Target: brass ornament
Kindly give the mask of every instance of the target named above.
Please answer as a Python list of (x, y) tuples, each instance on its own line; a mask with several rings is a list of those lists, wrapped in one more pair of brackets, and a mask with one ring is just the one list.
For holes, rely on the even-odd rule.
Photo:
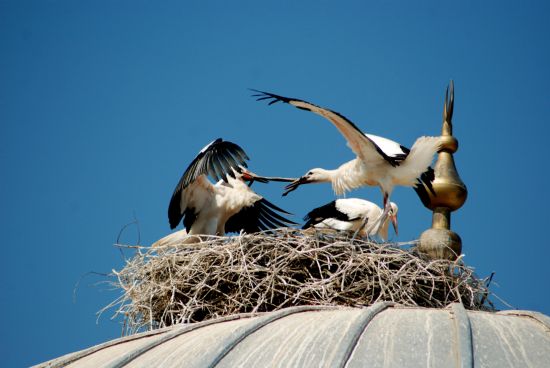
[(447, 259), (454, 260), (461, 254), (462, 244), (460, 236), (450, 230), (451, 220), (451, 212), (457, 210), (465, 203), (467, 196), (467, 188), (458, 175), (454, 161), (453, 154), (458, 148), (458, 141), (452, 135), (452, 120), (454, 104), (454, 84), (451, 80), (446, 92), (443, 114), (443, 123), (441, 136), (442, 142), (442, 147), (438, 154), (437, 160), (434, 166), (435, 177), (433, 184), (435, 195), (426, 187), (429, 197), (426, 207), (433, 211), (432, 227), (421, 234), (418, 249), (433, 259)]

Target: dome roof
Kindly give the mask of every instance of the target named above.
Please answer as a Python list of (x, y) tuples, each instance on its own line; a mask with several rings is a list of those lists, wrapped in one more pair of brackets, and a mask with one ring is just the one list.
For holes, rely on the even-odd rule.
[(269, 313), (236, 315), (198, 323), (179, 325), (121, 338), (52, 360), (36, 367), (263, 367), (377, 367), (507, 367), (546, 367), (550, 359), (550, 318), (540, 313), (524, 311), (482, 312), (465, 310), (461, 304), (454, 304), (445, 309), (412, 308), (386, 303), (377, 303), (366, 308), (307, 306), (293, 307)]

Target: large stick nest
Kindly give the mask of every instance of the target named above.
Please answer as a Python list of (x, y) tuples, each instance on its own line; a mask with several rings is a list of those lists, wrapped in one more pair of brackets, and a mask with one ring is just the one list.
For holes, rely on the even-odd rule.
[(271, 234), (256, 234), (231, 237), (213, 237), (195, 244), (178, 244), (157, 248), (136, 247), (137, 251), (122, 270), (113, 272), (116, 277), (115, 286), (123, 290), (122, 296), (105, 308), (116, 308), (115, 316), (123, 314), (126, 333), (163, 327), (183, 322), (194, 322), (238, 313), (271, 311), (295, 305), (324, 305), (365, 306), (380, 301), (393, 301), (404, 305), (441, 308), (453, 302), (461, 302), (466, 308), (476, 310), (489, 310), (493, 307), (487, 299), (488, 291), (485, 280), (478, 279), (471, 268), (466, 267), (462, 261), (428, 260), (416, 252), (387, 244), (378, 244), (358, 239), (352, 240), (343, 234), (316, 233), (308, 235), (300, 231), (281, 230)]

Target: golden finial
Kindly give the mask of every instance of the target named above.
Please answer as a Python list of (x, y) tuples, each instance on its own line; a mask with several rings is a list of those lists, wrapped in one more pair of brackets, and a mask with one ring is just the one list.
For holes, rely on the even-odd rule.
[(423, 204), (433, 212), (432, 227), (421, 234), (418, 250), (435, 259), (456, 259), (461, 253), (462, 246), (460, 236), (454, 232), (450, 230), (451, 212), (456, 210), (464, 204), (467, 196), (467, 190), (465, 185), (461, 180), (457, 172), (452, 154), (458, 149), (458, 141), (452, 135), (452, 119), (454, 104), (454, 84), (451, 80), (446, 92), (443, 114), (443, 123), (441, 136), (442, 142), (442, 147), (438, 154), (438, 158), (434, 167), (435, 178), (433, 182), (433, 193), (425, 187), (430, 199)]

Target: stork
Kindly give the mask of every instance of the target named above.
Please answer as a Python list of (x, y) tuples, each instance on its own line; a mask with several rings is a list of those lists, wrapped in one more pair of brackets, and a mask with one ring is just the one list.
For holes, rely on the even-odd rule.
[(337, 128), (347, 141), (349, 146), (357, 157), (333, 170), (318, 168), (311, 169), (303, 176), (286, 186), (283, 195), (286, 195), (303, 184), (326, 182), (330, 182), (335, 193), (339, 195), (362, 186), (379, 186), (383, 195), (383, 206), (384, 210), (378, 221), (378, 228), (382, 223), (383, 219), (387, 216), (390, 210), (389, 200), (394, 187), (397, 185), (414, 187), (423, 203), (427, 200), (427, 193), (422, 182), (433, 192), (431, 182), (434, 178), (434, 173), (430, 165), (436, 152), (440, 149), (441, 143), (440, 137), (431, 137), (425, 136), (418, 138), (410, 150), (402, 145), (386, 138), (364, 133), (352, 122), (337, 112), (324, 108), (303, 100), (285, 97), (263, 91), (253, 90), (258, 101), (269, 100), (269, 106), (280, 101), (320, 115), (327, 119)]
[[(249, 233), (287, 226), (295, 223), (283, 217), (280, 213), (289, 214), (253, 191), (250, 186), (253, 181), (265, 182), (272, 181), (283, 181), (290, 182), (295, 179), (259, 176), (246, 169), (248, 157), (241, 147), (234, 143), (219, 138), (202, 149), (186, 170), (174, 190), (168, 209), (168, 216), (171, 229), (175, 229), (182, 219), (188, 235), (224, 235), (229, 232), (238, 232), (243, 231)], [(208, 175), (217, 180), (216, 184), (212, 184), (208, 179)]]
[(388, 232), (389, 222), (391, 221), (396, 234), (398, 234), (398, 229), (397, 216), (398, 208), (395, 203), (390, 202), (390, 211), (378, 229), (370, 224), (376, 221), (384, 211), (379, 206), (369, 201), (357, 198), (344, 198), (334, 200), (309, 212), (304, 218), (305, 223), (303, 229), (313, 227), (319, 229), (332, 229), (344, 231), (350, 231), (371, 237), (378, 235), (384, 242), (388, 237)]
[(186, 229), (181, 229), (181, 230), (173, 232), (154, 242), (151, 246), (151, 248), (156, 248), (167, 247), (183, 243), (193, 243), (199, 239), (195, 237), (189, 237), (187, 233)]

